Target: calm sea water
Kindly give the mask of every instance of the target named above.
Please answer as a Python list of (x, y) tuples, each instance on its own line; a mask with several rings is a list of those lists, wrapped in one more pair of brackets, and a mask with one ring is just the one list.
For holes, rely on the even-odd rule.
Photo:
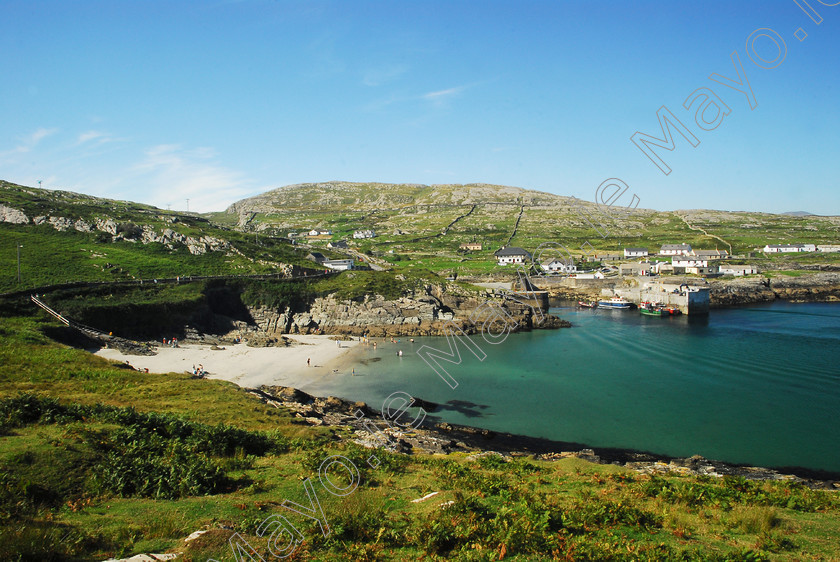
[(500, 345), (488, 345), (479, 335), (472, 338), (488, 355), (483, 362), (462, 348), (462, 364), (442, 363), (459, 384), (453, 391), (415, 352), (424, 344), (448, 351), (445, 338), (419, 338), (413, 344), (403, 337), (398, 344), (380, 343), (377, 350), (360, 349), (355, 378), (344, 374), (304, 390), (317, 394), (332, 394), (380, 406), (387, 395), (399, 390), (444, 406), (433, 414), (449, 422), (602, 447), (628, 448), (678, 456), (698, 454), (714, 459), (765, 466), (795, 466), (840, 471), (840, 304), (796, 304), (780, 303), (714, 311), (707, 317), (642, 317), (637, 311), (579, 310), (569, 305), (551, 311), (573, 323), (574, 328), (512, 334)]

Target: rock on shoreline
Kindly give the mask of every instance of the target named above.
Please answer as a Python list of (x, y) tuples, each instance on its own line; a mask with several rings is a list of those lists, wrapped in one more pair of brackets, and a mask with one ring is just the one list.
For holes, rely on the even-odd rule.
[[(457, 452), (475, 454), (498, 454), (504, 457), (519, 457), (528, 456), (541, 460), (554, 460), (573, 457), (600, 464), (614, 464), (627, 467), (643, 474), (664, 474), (709, 476), (713, 477), (738, 476), (753, 480), (774, 480), (800, 482), (813, 488), (831, 490), (840, 489), (840, 475), (836, 474), (799, 468), (784, 469), (787, 474), (775, 469), (737, 465), (708, 459), (698, 455), (686, 458), (677, 458), (625, 449), (605, 448), (592, 449), (583, 444), (562, 442), (434, 421), (429, 414), (419, 429), (412, 431), (400, 431), (389, 427), (378, 412), (363, 402), (355, 402), (335, 397), (315, 397), (295, 388), (278, 386), (263, 387), (248, 390), (270, 405), (289, 409), (301, 424), (351, 428), (354, 442), (369, 448), (383, 447), (382, 438), (374, 435), (362, 422), (368, 420), (385, 434), (397, 453), (449, 454)], [(427, 411), (433, 409), (436, 405), (419, 401)], [(361, 420), (353, 416), (358, 410), (365, 414)]]
[[(530, 306), (508, 299), (485, 299), (448, 293), (443, 288), (427, 287), (425, 294), (415, 294), (390, 301), (379, 295), (367, 295), (363, 299), (341, 300), (332, 295), (316, 298), (303, 312), (281, 311), (270, 308), (251, 308), (249, 311), (257, 327), (266, 334), (302, 334), (315, 333), (358, 336), (364, 333), (374, 337), (403, 336), (435, 336), (446, 335), (446, 327), (453, 324), (467, 334), (474, 334), (482, 331), (482, 323), (494, 314), (488, 303), (508, 316), (508, 321), (517, 323), (513, 331), (570, 327), (569, 322), (545, 313), (536, 313)], [(499, 330), (502, 324), (498, 324), (491, 329)]]

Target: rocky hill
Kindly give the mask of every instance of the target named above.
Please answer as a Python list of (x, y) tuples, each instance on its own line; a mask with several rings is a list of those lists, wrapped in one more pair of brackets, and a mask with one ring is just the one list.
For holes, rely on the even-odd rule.
[[(620, 206), (630, 203), (632, 194), (628, 192), (609, 210), (578, 199), (515, 187), (481, 184), (453, 185), (430, 185), (336, 182), (289, 185), (234, 203), (225, 212), (212, 215), (213, 219), (239, 228), (300, 237), (314, 244), (328, 242), (308, 240), (306, 233), (313, 229), (329, 230), (331, 240), (347, 239), (351, 246), (370, 255), (382, 257), (399, 267), (412, 267), (416, 264), (441, 272), (455, 270), (476, 275), (494, 272), (493, 252), (506, 244), (533, 251), (546, 242), (567, 248), (572, 254), (620, 252), (624, 247), (647, 247), (655, 251), (663, 244), (684, 242), (701, 249), (721, 249), (746, 257), (768, 244), (789, 243), (840, 244), (840, 217), (699, 209), (668, 211), (647, 210), (643, 199), (635, 210)], [(375, 230), (376, 239), (353, 240), (355, 230)], [(464, 251), (459, 247), (466, 242), (480, 242), (482, 250)]]

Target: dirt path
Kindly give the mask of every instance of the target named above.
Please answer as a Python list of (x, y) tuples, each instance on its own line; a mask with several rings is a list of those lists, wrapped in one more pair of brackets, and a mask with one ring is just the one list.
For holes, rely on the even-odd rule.
[(702, 228), (693, 226), (686, 220), (685, 216), (677, 214), (677, 215), (686, 225), (689, 229), (702, 232), (705, 236), (716, 239), (727, 245), (729, 250), (730, 257), (732, 254), (732, 247), (730, 243), (718, 236), (710, 234)]

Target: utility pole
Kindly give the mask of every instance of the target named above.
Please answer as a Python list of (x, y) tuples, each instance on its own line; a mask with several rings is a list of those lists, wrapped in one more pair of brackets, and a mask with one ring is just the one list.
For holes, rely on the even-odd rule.
[(38, 180), (39, 188), (41, 188), (42, 182), (42, 180)]
[(21, 282), (21, 278), (20, 257), (20, 250), (23, 246), (21, 244), (17, 244), (17, 281), (19, 285)]

